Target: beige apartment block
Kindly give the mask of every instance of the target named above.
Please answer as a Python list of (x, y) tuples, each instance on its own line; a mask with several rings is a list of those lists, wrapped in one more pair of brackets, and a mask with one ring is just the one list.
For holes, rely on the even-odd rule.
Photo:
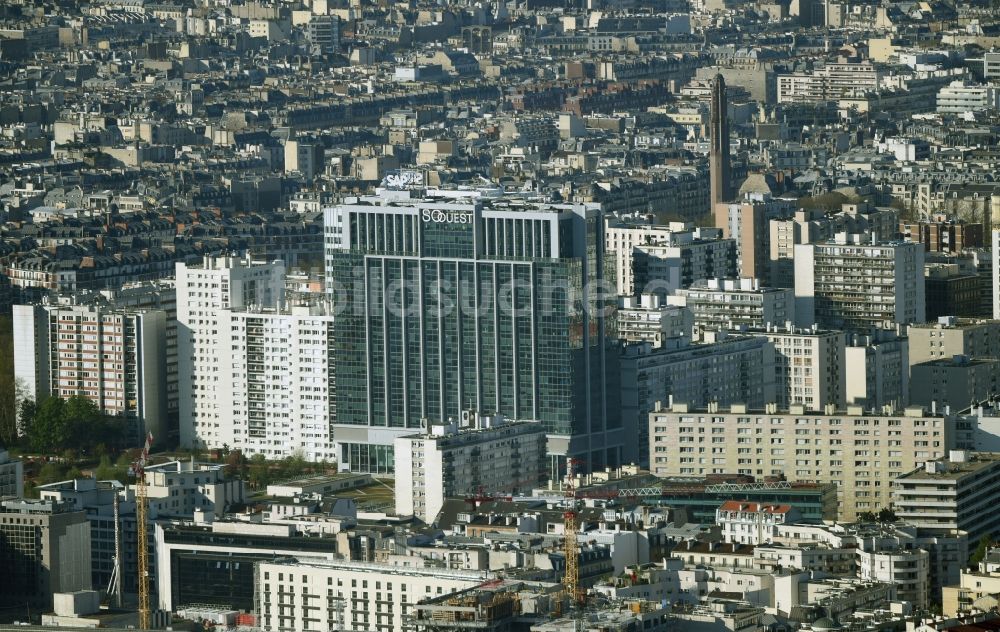
[(891, 504), (892, 481), (929, 460), (939, 458), (967, 438), (958, 435), (955, 418), (949, 415), (929, 414), (920, 406), (896, 410), (887, 407), (878, 412), (868, 411), (859, 406), (849, 406), (844, 410), (831, 405), (820, 411), (807, 411), (804, 406), (792, 405), (786, 410), (769, 403), (764, 409), (749, 410), (745, 405), (734, 405), (728, 408), (713, 405), (697, 410), (684, 404), (675, 404), (670, 408), (649, 413), (651, 471), (659, 477), (694, 476), (729, 473), (749, 474), (759, 478), (784, 474), (790, 481), (807, 481), (838, 484), (839, 520), (854, 521), (859, 513), (878, 510)]
[(909, 347), (909, 364), (913, 365), (933, 360), (950, 359), (956, 356), (966, 356), (976, 358), (1000, 358), (1000, 321), (964, 319), (947, 316), (939, 318), (937, 322), (911, 325), (908, 331)]

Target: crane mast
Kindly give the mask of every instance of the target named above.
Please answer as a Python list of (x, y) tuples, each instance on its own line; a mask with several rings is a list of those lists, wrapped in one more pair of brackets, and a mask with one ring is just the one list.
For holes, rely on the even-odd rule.
[(578, 526), (577, 521), (574, 472), (573, 467), (577, 460), (570, 458), (567, 462), (567, 468), (566, 483), (564, 492), (569, 504), (568, 510), (563, 513), (564, 523), (564, 553), (566, 565), (563, 581), (564, 590), (569, 596), (573, 603), (580, 604), (583, 600), (583, 594), (579, 586), (579, 547), (577, 537)]
[(153, 435), (148, 433), (141, 453), (137, 461), (132, 465), (132, 472), (136, 479), (136, 510), (138, 557), (139, 628), (143, 630), (150, 630), (151, 616), (149, 584), (149, 570), (147, 532), (148, 503), (145, 476), (145, 469), (149, 456)]

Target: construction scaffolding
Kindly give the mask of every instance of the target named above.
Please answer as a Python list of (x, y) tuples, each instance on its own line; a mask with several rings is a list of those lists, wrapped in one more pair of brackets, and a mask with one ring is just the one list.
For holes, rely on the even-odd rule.
[(482, 630), (488, 632), (508, 632), (521, 612), (518, 594), (505, 590), (482, 590), (477, 588), (471, 591), (414, 606), (415, 611), (409, 622), (417, 632), (442, 632), (452, 630)]

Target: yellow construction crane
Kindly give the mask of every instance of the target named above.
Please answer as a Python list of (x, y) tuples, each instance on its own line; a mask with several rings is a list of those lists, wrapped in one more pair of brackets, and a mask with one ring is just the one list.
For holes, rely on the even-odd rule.
[(136, 478), (136, 510), (138, 557), (139, 629), (149, 631), (151, 614), (150, 603), (147, 528), (148, 498), (145, 477), (145, 470), (153, 437), (152, 433), (148, 433), (142, 450), (137, 461), (132, 464), (132, 473)]
[(579, 585), (579, 549), (577, 537), (578, 526), (576, 508), (575, 484), (573, 467), (579, 460), (570, 458), (567, 463), (566, 483), (564, 487), (564, 494), (568, 501), (569, 508), (563, 513), (564, 523), (564, 553), (566, 566), (563, 581), (564, 589), (569, 596), (573, 603), (580, 605), (584, 600), (584, 594)]

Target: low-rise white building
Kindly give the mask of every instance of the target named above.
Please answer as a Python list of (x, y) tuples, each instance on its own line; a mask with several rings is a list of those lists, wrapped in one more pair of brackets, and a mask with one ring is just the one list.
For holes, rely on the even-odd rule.
[(975, 542), (985, 535), (994, 535), (1000, 528), (1000, 514), (996, 511), (1000, 500), (1000, 455), (993, 453), (968, 452), (963, 450), (951, 450), (935, 460), (926, 459), (921, 468), (913, 469), (893, 481), (893, 503), (896, 514), (903, 520), (931, 532), (944, 533), (956, 530), (967, 531), (970, 542)]
[(996, 110), (1000, 105), (1000, 91), (995, 86), (977, 84), (967, 81), (955, 81), (940, 89), (937, 96), (937, 113), (964, 114), (970, 112), (986, 110)]
[(447, 498), (476, 494), (481, 491), (493, 494), (528, 493), (545, 481), (546, 440), (543, 426), (535, 422), (509, 422), (498, 416), (483, 416), (470, 412), (462, 427), (455, 423), (431, 426), (428, 433), (398, 437), (394, 442), (396, 472), (395, 491), (396, 513), (403, 515), (413, 515), (428, 523), (433, 522)]
[(767, 504), (732, 500), (722, 504), (716, 511), (716, 524), (722, 528), (723, 541), (744, 544), (757, 545), (770, 541), (772, 528), (778, 524), (799, 522), (801, 514), (793, 507), (789, 505)]
[(145, 467), (145, 473), (150, 517), (194, 517), (196, 510), (211, 519), (223, 513), (232, 505), (245, 503), (246, 496), (244, 480), (225, 477), (225, 465), (205, 463), (197, 463), (193, 461), (175, 461)]
[(453, 593), (476, 586), (489, 578), (488, 572), (394, 566), (353, 561), (334, 561), (286, 559), (259, 563), (256, 570), (257, 588), (260, 603), (259, 626), (263, 632), (299, 631), (337, 629), (361, 631), (378, 630), (406, 632), (413, 629), (407, 617), (417, 603), (425, 599)]
[(881, 582), (896, 585), (898, 599), (909, 601), (919, 608), (928, 606), (930, 558), (928, 551), (919, 548), (907, 549), (898, 546), (898, 541), (891, 539), (880, 540), (876, 538), (868, 538), (857, 553), (858, 574), (861, 579)]

